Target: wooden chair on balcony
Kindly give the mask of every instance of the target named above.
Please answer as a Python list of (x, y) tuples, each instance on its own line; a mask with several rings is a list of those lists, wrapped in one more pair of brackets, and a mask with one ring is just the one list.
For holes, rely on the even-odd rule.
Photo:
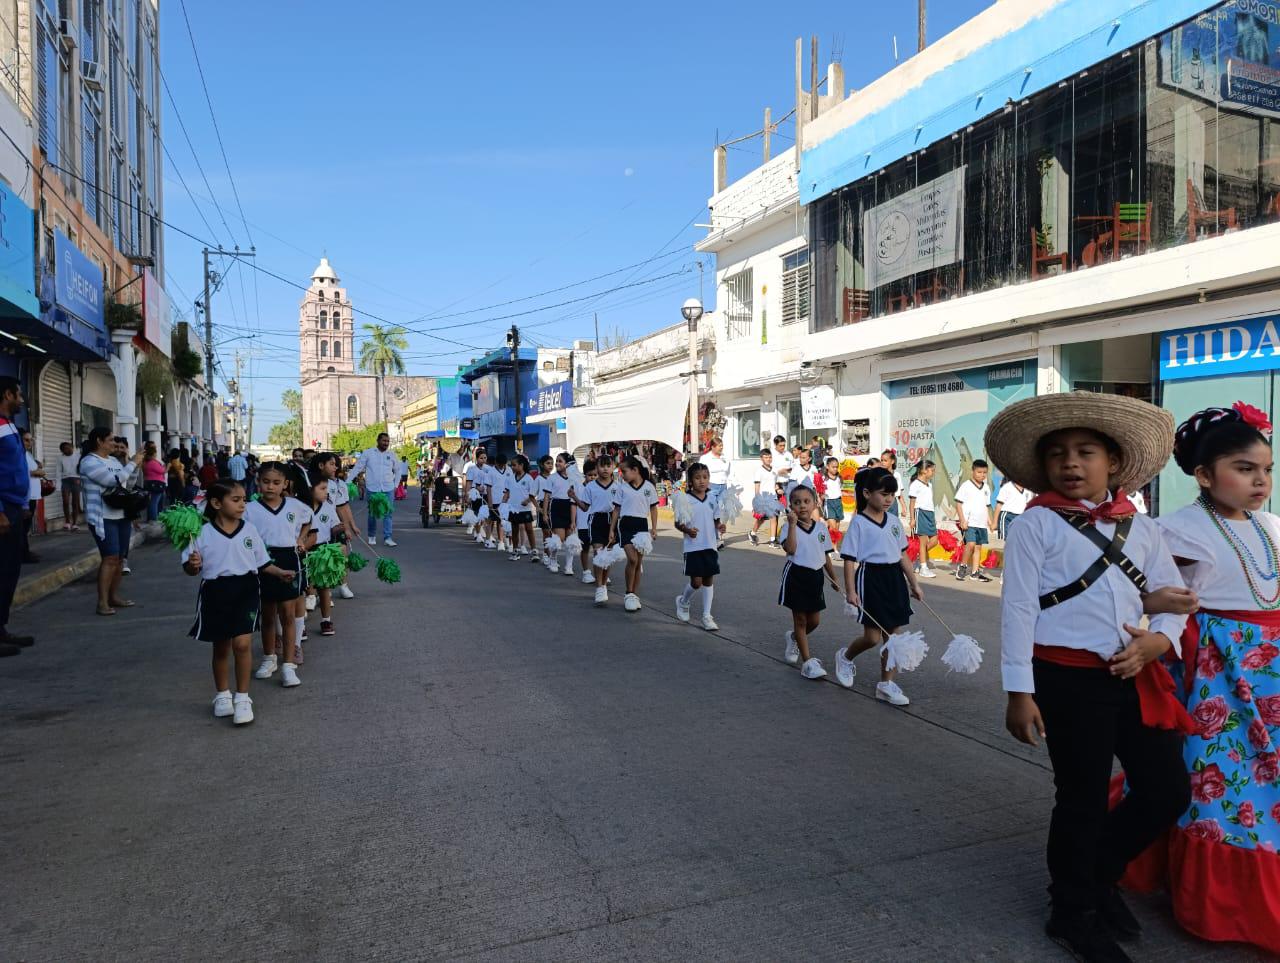
[[(1188, 241), (1194, 242), (1201, 236), (1208, 238), (1220, 236), (1228, 231), (1237, 229), (1238, 225), (1236, 207), (1212, 211), (1204, 208), (1202, 196), (1189, 177), (1187, 183), (1187, 203)], [(1200, 229), (1207, 226), (1202, 236)]]
[(870, 291), (861, 289), (843, 288), (843, 306), (842, 319), (844, 325), (859, 322), (871, 317)]
[(1032, 252), (1031, 275), (1033, 280), (1049, 275), (1047, 269), (1056, 264), (1060, 269), (1059, 273), (1066, 273), (1069, 269), (1069, 255), (1065, 253), (1054, 253), (1047, 247), (1040, 244), (1040, 232), (1032, 227), (1031, 232), (1031, 244)]
[(1152, 203), (1120, 203), (1115, 205), (1112, 233), (1114, 256), (1119, 259), (1122, 244), (1136, 244), (1136, 254), (1141, 254), (1145, 247), (1149, 247), (1151, 242), (1151, 223)]

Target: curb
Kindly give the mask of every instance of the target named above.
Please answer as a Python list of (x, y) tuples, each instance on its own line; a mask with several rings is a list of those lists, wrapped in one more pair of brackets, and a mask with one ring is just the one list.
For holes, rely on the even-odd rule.
[[(12, 609), (17, 609), (49, 596), (65, 586), (83, 577), (96, 569), (100, 558), (98, 551), (95, 547), (34, 579), (18, 584), (12, 603)], [(130, 548), (135, 548), (147, 542), (146, 530), (133, 533), (130, 543)]]

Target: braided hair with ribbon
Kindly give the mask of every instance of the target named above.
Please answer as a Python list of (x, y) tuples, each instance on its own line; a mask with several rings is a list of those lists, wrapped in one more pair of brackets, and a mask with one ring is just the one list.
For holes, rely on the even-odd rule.
[(1185, 474), (1194, 476), (1197, 468), (1210, 466), (1219, 460), (1245, 451), (1258, 442), (1268, 446), (1272, 426), (1265, 413), (1259, 409), (1239, 400), (1231, 408), (1213, 407), (1196, 412), (1183, 422), (1176, 431), (1173, 455), (1175, 462)]

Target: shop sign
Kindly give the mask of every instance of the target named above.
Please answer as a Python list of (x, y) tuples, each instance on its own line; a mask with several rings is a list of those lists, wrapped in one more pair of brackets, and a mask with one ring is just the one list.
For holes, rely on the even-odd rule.
[(166, 357), (171, 354), (172, 338), (172, 302), (149, 268), (143, 268), (143, 305), (144, 325), (143, 336), (148, 343)]
[(525, 405), (525, 417), (543, 414), (572, 407), (573, 403), (573, 384), (569, 380), (540, 387), (526, 392)]
[(501, 436), (509, 433), (508, 427), (513, 421), (512, 409), (504, 408), (482, 413), (477, 420), (478, 431), (481, 436)]
[(898, 279), (958, 262), (963, 256), (964, 191), (966, 167), (961, 167), (869, 210), (864, 214), (863, 233), (863, 262), (866, 266), (866, 288), (872, 290)]
[(1225, 374), (1280, 368), (1280, 316), (1273, 315), (1256, 318), (1184, 329), (1166, 334), (1161, 338), (1160, 357), (1160, 379), (1166, 381), (1207, 377)]
[(815, 385), (801, 389), (802, 424), (805, 429), (835, 429), (838, 425), (835, 408), (835, 391), (831, 385)]
[(1274, 51), (1280, 50), (1280, 3), (1275, 0), (1232, 0), (1202, 14), (1193, 20), (1162, 35), (1159, 41), (1159, 80), (1163, 86), (1174, 88), (1216, 104), (1242, 106), (1251, 112), (1280, 116), (1280, 67), (1275, 64)]
[(87, 257), (58, 229), (54, 233), (55, 242), (56, 280), (55, 297), (57, 306), (94, 327), (102, 328), (104, 324), (104, 301), (103, 274), (100, 268)]
[(35, 290), (34, 212), (15, 194), (0, 182), (0, 296), (33, 317), (39, 315), (39, 305)]

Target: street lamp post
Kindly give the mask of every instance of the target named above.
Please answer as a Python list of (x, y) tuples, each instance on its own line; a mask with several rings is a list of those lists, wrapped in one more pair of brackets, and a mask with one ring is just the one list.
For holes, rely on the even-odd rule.
[(695, 298), (690, 298), (684, 302), (681, 312), (688, 325), (689, 337), (689, 432), (691, 460), (695, 460), (700, 453), (699, 446), (697, 365), (698, 365), (697, 350), (698, 323), (704, 312), (702, 302)]

